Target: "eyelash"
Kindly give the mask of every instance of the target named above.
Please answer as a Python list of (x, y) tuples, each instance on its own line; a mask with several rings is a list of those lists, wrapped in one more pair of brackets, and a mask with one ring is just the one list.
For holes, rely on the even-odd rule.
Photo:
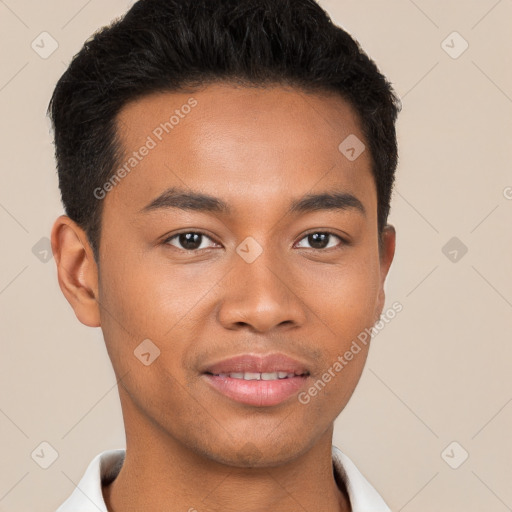
[[(341, 249), (342, 246), (350, 244), (349, 242), (337, 234), (329, 231), (314, 230), (306, 233), (299, 241), (300, 242), (306, 238), (310, 235), (315, 234), (325, 234), (329, 235), (338, 239), (341, 243), (334, 247), (329, 247), (324, 249), (320, 249), (310, 248), (311, 251), (324, 252), (331, 250)], [(169, 242), (183, 234), (197, 234), (207, 238), (211, 240), (212, 242), (217, 243), (212, 237), (205, 233), (201, 231), (182, 231), (184, 232), (177, 233), (165, 239), (162, 243), (165, 245), (170, 245)], [(196, 249), (188, 250), (179, 248), (175, 246), (171, 246), (184, 252), (193, 253), (210, 249), (212, 248)]]

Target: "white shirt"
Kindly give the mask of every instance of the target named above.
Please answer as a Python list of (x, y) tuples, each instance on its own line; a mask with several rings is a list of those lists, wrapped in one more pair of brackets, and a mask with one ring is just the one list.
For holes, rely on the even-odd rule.
[[(110, 483), (116, 478), (123, 464), (126, 451), (121, 449), (107, 450), (99, 454), (91, 461), (79, 483), (67, 500), (55, 512), (108, 512), (102, 493), (102, 484)], [(377, 492), (359, 471), (352, 461), (336, 447), (332, 446), (332, 453), (334, 470), (337, 480), (342, 480), (346, 487), (353, 512), (392, 512)]]

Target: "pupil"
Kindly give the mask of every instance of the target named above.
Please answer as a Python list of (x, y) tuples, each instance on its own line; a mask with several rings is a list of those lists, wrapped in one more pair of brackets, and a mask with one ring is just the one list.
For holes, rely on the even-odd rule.
[(201, 244), (201, 234), (197, 233), (182, 233), (179, 237), (179, 241), (183, 248), (188, 249), (192, 249), (190, 250), (197, 249)]
[(324, 248), (327, 247), (329, 234), (327, 233), (314, 233), (309, 235), (308, 236), (308, 241), (313, 248), (318, 249)]

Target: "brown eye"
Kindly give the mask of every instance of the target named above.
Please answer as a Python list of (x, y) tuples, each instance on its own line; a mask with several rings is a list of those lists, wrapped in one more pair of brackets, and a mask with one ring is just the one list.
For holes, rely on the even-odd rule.
[(299, 242), (299, 246), (305, 239), (312, 249), (319, 250), (327, 249), (341, 245), (340, 243), (336, 244), (334, 239), (338, 239), (338, 241), (344, 242), (344, 240), (339, 236), (329, 232), (314, 232), (307, 235)]
[[(195, 251), (200, 249), (204, 249), (210, 247), (210, 246), (202, 244), (207, 240), (209, 240), (213, 242), (210, 237), (209, 237), (203, 233), (197, 232), (188, 232), (184, 233), (180, 233), (166, 239), (164, 243), (168, 244), (183, 250), (190, 251)], [(172, 243), (172, 241), (176, 241), (178, 243)]]

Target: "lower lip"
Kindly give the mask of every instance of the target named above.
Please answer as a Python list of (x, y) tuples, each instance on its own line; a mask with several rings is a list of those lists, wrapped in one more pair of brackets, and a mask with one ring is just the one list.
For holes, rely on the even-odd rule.
[(307, 380), (307, 376), (297, 376), (283, 379), (267, 380), (249, 380), (237, 379), (208, 374), (204, 374), (209, 384), (222, 394), (231, 399), (237, 402), (249, 405), (262, 407), (278, 405), (297, 393)]

